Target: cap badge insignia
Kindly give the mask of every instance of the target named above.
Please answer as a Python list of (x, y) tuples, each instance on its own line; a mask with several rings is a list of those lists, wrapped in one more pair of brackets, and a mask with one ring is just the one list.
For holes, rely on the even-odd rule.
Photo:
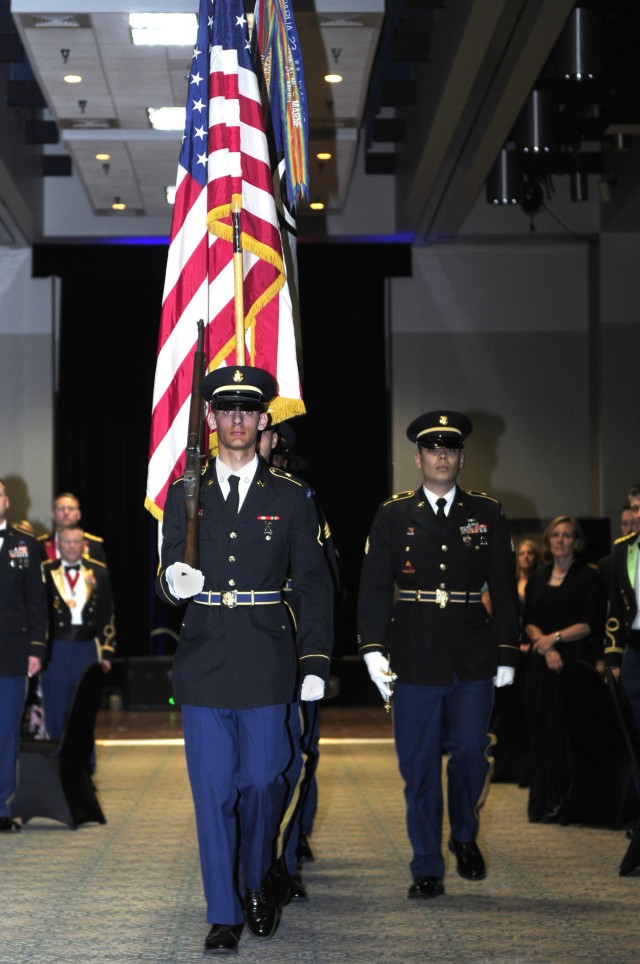
[(244, 377), (242, 372), (238, 370), (234, 371), (233, 380), (235, 383), (242, 382)]
[(447, 416), (443, 414), (439, 418), (439, 424), (442, 425), (448, 425), (448, 416)]

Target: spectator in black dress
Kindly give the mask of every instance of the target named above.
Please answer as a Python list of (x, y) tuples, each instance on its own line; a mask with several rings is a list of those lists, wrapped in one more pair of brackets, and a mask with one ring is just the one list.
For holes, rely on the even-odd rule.
[(605, 603), (600, 578), (581, 559), (585, 543), (583, 532), (575, 519), (564, 514), (553, 519), (543, 536), (543, 560), (549, 564), (533, 574), (526, 585), (523, 617), (524, 631), (531, 644), (531, 654), (527, 692), (530, 732), (530, 787), (528, 813), (531, 822), (552, 822), (561, 819), (562, 806), (571, 777), (571, 754), (560, 684), (560, 675), (571, 662), (581, 662), (593, 666), (601, 664)]
[[(521, 635), (520, 646), (521, 651), (513, 686), (497, 689), (494, 694), (494, 705), (490, 727), (497, 739), (493, 752), (494, 758), (493, 782), (515, 783), (522, 787), (528, 787), (529, 746), (529, 731), (525, 701), (527, 674), (529, 659), (529, 641)], [(516, 546), (516, 568), (521, 628), (526, 583), (530, 577), (542, 564), (540, 548), (532, 539), (523, 539)]]

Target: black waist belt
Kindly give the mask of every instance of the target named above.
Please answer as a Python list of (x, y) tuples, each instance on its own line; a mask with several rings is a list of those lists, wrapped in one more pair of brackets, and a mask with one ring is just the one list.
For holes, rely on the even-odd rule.
[(216, 606), (221, 606), (234, 609), (238, 606), (249, 606), (278, 604), (282, 602), (281, 590), (269, 591), (259, 591), (247, 590), (243, 591), (231, 590), (220, 592), (200, 592), (193, 597), (194, 602), (201, 605)]
[(482, 594), (479, 592), (447, 591), (449, 590), (439, 589), (433, 591), (419, 590), (399, 590), (399, 602), (406, 602), (433, 603), (440, 606), (440, 608), (446, 608), (448, 604), (478, 603), (482, 602)]

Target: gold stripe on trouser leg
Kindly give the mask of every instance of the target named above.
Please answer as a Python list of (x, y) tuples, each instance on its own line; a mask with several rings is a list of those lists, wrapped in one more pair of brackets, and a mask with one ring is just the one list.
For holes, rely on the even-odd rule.
[[(300, 796), (303, 782), (305, 777), (308, 755), (301, 751), (300, 745), (295, 749), (302, 754), (302, 764), (298, 780), (294, 788), (288, 805), (280, 824), (276, 850), (276, 855), (277, 859), (282, 857), (284, 849), (284, 838), (287, 830), (296, 811)], [(305, 733), (305, 723), (301, 705), (298, 705), (298, 712), (300, 717), (301, 731), (301, 737)]]
[(474, 811), (477, 820), (479, 818), (479, 812), (486, 800), (489, 791), (495, 764), (495, 759), (492, 753), (492, 748), (496, 745), (497, 741), (496, 736), (492, 733), (488, 731), (487, 736), (489, 741), (485, 750), (484, 756), (489, 765), (483, 788), (480, 795), (478, 802)]

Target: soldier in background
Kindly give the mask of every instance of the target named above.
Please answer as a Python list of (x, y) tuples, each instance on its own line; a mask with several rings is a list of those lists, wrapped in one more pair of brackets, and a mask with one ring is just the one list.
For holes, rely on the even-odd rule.
[(20, 740), (22, 715), (25, 698), (26, 680), (39, 672), (46, 650), (47, 616), (46, 600), (37, 542), (29, 535), (21, 532), (8, 524), (6, 517), (9, 503), (4, 481), (0, 479), (0, 833), (20, 832), (20, 825), (11, 818), (9, 802), (16, 789), (16, 765)]
[[(52, 514), (54, 525), (54, 531), (37, 537), (41, 548), (43, 560), (54, 560), (60, 557), (59, 540), (59, 534), (61, 529), (66, 526), (80, 524), (82, 515), (78, 498), (73, 493), (63, 492), (56, 496), (53, 503)], [(84, 531), (83, 556), (99, 561), (105, 565), (107, 561), (102, 538)]]
[(82, 528), (75, 523), (61, 528), (58, 534), (60, 558), (43, 563), (48, 599), (51, 641), (46, 666), (41, 678), (46, 730), (52, 740), (59, 740), (62, 735), (66, 715), (77, 685), (87, 666), (99, 661), (105, 672), (110, 670), (115, 648), (115, 629), (111, 588), (108, 571), (104, 563), (84, 556), (86, 541)]

